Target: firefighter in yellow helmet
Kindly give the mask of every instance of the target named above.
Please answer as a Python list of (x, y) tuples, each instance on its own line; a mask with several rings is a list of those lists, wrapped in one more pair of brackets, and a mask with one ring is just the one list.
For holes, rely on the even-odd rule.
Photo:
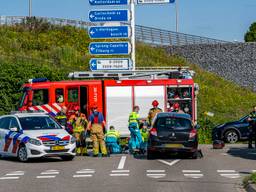
[(98, 157), (99, 153), (99, 147), (101, 151), (103, 157), (107, 156), (107, 152), (106, 145), (104, 139), (104, 129), (106, 124), (102, 113), (98, 111), (98, 108), (96, 104), (94, 104), (91, 109), (92, 111), (91, 115), (89, 117), (89, 121), (88, 125), (87, 130), (90, 130), (90, 134), (91, 139), (93, 142), (93, 155), (94, 157)]
[(157, 100), (154, 100), (152, 103), (153, 108), (150, 109), (148, 115), (147, 122), (150, 127), (152, 124), (152, 122), (156, 114), (162, 112), (162, 109), (158, 107), (159, 103)]
[(75, 113), (74, 114), (70, 116), (69, 121), (73, 128), (73, 135), (76, 139), (76, 154), (79, 155), (83, 155), (85, 156), (89, 154), (87, 154), (86, 139), (86, 129), (88, 122), (86, 117), (85, 114), (81, 113), (79, 109), (79, 106), (76, 106), (74, 109)]

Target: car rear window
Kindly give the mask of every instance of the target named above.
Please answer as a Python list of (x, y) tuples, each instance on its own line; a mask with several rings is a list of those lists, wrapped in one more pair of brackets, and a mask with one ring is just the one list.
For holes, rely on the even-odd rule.
[(19, 118), (20, 122), (21, 125), (23, 130), (37, 130), (54, 129), (61, 129), (61, 127), (51, 118), (47, 116), (42, 116), (38, 117), (23, 117)]
[(156, 121), (156, 125), (155, 126), (159, 132), (164, 131), (166, 131), (171, 130), (169, 131), (178, 130), (190, 130), (192, 128), (191, 123), (191, 121), (187, 119), (181, 118), (165, 117), (161, 117)]

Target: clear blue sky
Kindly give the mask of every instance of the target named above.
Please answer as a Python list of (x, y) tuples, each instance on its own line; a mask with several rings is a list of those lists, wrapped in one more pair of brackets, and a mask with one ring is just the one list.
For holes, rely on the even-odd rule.
[[(243, 41), (244, 34), (252, 22), (256, 21), (256, 0), (183, 0), (179, 0), (179, 13), (180, 26), (179, 28), (180, 32), (204, 36), (231, 41), (236, 40)], [(88, 0), (33, 0), (33, 15), (37, 16), (41, 16), (65, 18), (88, 20), (88, 10), (94, 8), (98, 8), (89, 6)], [(175, 4), (171, 4), (167, 5), (136, 5), (136, 24), (166, 29), (175, 31)], [(28, 0), (0, 0), (1, 5), (0, 8), (0, 15), (28, 15)], [(99, 8), (108, 8), (104, 6)]]

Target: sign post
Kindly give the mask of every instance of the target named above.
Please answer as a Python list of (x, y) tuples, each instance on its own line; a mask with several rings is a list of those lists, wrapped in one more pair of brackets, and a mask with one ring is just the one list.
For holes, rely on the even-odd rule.
[(133, 65), (132, 63), (132, 70), (134, 71), (136, 68), (136, 47), (135, 42), (136, 44), (135, 39), (135, 3), (134, 1), (136, 0), (131, 0), (131, 25), (132, 33), (131, 37), (132, 51), (131, 56)]

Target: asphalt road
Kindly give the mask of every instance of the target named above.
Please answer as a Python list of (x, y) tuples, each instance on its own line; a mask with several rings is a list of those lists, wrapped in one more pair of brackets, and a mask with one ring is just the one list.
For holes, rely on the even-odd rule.
[(107, 191), (138, 192), (159, 192), (157, 191), (166, 192), (194, 192), (198, 191), (205, 192), (226, 192), (243, 191), (242, 186), (242, 181), (243, 177), (256, 170), (255, 162), (256, 158), (256, 149), (248, 150), (245, 145), (230, 145), (221, 150), (215, 150), (207, 145), (201, 146), (204, 157), (196, 160), (183, 158), (176, 156), (163, 159), (148, 160), (143, 156), (134, 157), (128, 154), (116, 155), (104, 158), (82, 157), (78, 157), (74, 160), (70, 162), (64, 162), (57, 159), (34, 160), (28, 163), (21, 163), (13, 159), (5, 158), (0, 160), (0, 192), (44, 192), (48, 191), (61, 192), (78, 192), (82, 191), (91, 192)]

